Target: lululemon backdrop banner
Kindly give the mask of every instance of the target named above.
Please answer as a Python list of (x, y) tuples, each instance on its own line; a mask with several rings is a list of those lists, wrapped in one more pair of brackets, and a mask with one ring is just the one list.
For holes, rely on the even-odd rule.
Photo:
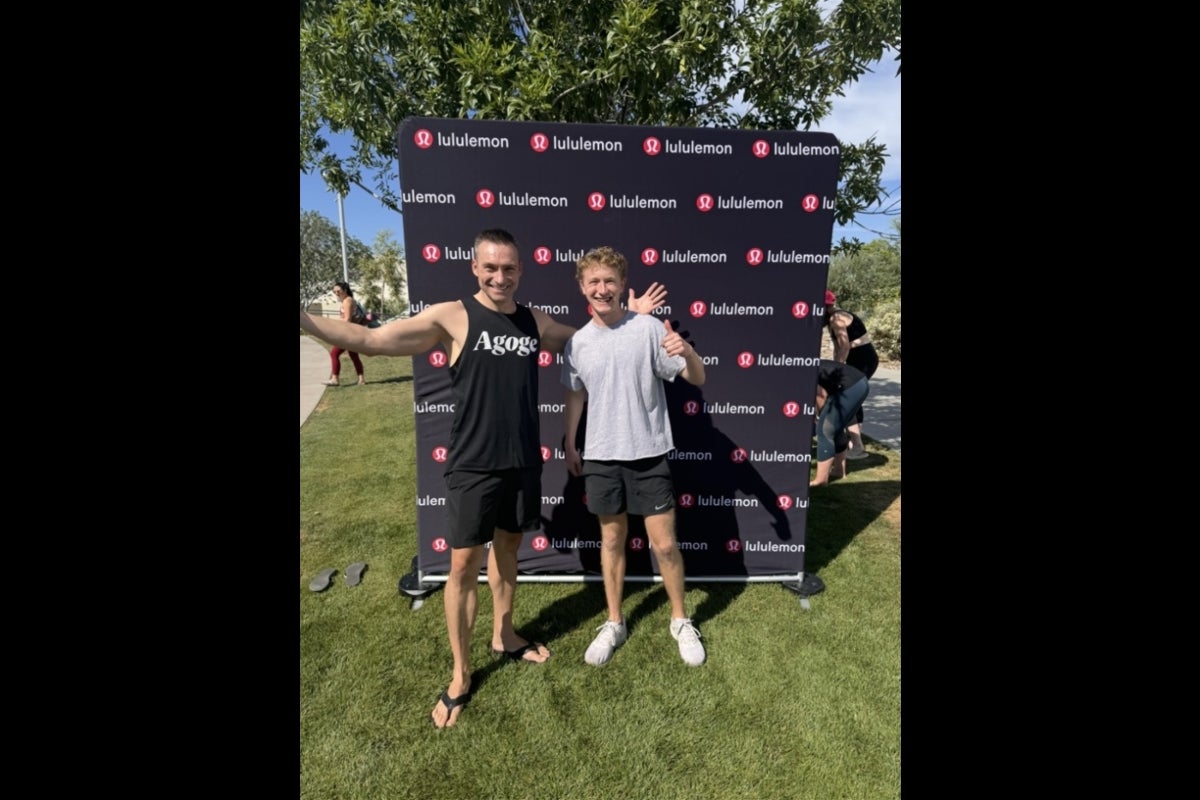
[[(470, 267), (474, 236), (485, 228), (505, 228), (518, 240), (523, 272), (516, 299), (576, 328), (589, 323), (588, 308), (575, 279), (576, 261), (591, 248), (610, 245), (629, 259), (628, 285), (641, 294), (656, 280), (670, 292), (657, 316), (675, 323), (705, 361), (707, 381), (697, 388), (680, 379), (666, 385), (675, 450), (668, 454), (676, 491), (677, 536), (689, 580), (794, 580), (803, 574), (815, 394), (839, 161), (839, 143), (832, 134), (423, 118), (409, 118), (399, 128), (398, 143), (409, 295), (413, 315), (432, 304), (469, 297), (479, 289)], [(539, 369), (543, 530), (525, 536), (519, 556), (519, 571), (538, 580), (594, 580), (600, 573), (600, 526), (584, 505), (583, 483), (564, 466), (562, 355), (534, 350)], [(414, 358), (419, 568), (424, 578), (444, 579), (449, 570), (444, 471), (454, 410), (446, 352), (441, 347)], [(652, 580), (657, 568), (638, 517), (630, 517), (627, 579)]]

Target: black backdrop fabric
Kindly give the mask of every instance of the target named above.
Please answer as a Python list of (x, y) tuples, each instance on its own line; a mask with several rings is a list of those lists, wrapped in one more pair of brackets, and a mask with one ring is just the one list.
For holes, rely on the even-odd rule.
[[(588, 310), (574, 277), (577, 260), (592, 247), (612, 246), (629, 259), (629, 286), (641, 293), (656, 280), (670, 292), (656, 316), (675, 322), (705, 360), (707, 381), (697, 388), (680, 379), (666, 385), (675, 450), (668, 456), (676, 491), (677, 536), (689, 580), (794, 580), (803, 573), (814, 406), (840, 149), (833, 134), (424, 118), (409, 118), (398, 131), (401, 192), (411, 312), (474, 294), (479, 287), (470, 269), (474, 236), (485, 228), (507, 228), (518, 241), (523, 271), (517, 299), (577, 328), (588, 322)], [(564, 466), (562, 356), (539, 352), (543, 529), (525, 536), (519, 556), (519, 572), (544, 579), (585, 580), (600, 573), (599, 524), (583, 505), (583, 483)], [(448, 574), (444, 469), (453, 412), (446, 352), (439, 348), (414, 358), (419, 568), (424, 577)], [(627, 580), (652, 580), (657, 569), (639, 517), (630, 516)]]

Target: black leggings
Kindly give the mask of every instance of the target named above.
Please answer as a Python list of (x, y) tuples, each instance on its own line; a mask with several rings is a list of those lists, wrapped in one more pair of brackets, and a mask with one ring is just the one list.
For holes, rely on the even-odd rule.
[[(879, 363), (878, 354), (872, 344), (868, 343), (850, 349), (846, 363), (864, 373), (869, 378), (876, 372)], [(861, 405), (856, 414), (856, 421), (860, 426), (863, 421), (863, 411)]]

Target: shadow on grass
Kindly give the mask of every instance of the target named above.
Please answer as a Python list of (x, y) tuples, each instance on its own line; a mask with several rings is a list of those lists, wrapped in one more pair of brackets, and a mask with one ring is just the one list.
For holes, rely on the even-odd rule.
[(805, 573), (816, 573), (836, 558), (853, 539), (887, 511), (901, 494), (901, 481), (897, 479), (870, 481), (848, 480), (857, 472), (890, 464), (893, 459), (890, 451), (878, 452), (869, 452), (867, 458), (847, 462), (847, 479), (837, 479), (825, 486), (811, 487), (809, 499), (809, 511), (806, 536)]

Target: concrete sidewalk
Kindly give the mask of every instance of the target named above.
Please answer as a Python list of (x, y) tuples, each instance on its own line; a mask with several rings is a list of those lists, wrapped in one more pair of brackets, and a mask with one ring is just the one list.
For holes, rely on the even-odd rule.
[[(869, 395), (864, 404), (864, 435), (900, 452), (901, 446), (901, 370), (879, 368), (871, 379)], [(300, 424), (302, 425), (319, 403), (326, 388), (323, 383), (330, 375), (329, 348), (314, 337), (300, 335)], [(354, 378), (352, 370), (349, 380), (353, 383)]]
[(880, 367), (869, 380), (869, 393), (864, 405), (863, 433), (866, 437), (873, 439), (898, 452), (901, 450), (901, 371), (897, 369), (887, 369)]
[(329, 349), (318, 340), (310, 336), (300, 335), (299, 358), (300, 398), (300, 425), (302, 425), (319, 403), (326, 388), (323, 383), (330, 375)]

